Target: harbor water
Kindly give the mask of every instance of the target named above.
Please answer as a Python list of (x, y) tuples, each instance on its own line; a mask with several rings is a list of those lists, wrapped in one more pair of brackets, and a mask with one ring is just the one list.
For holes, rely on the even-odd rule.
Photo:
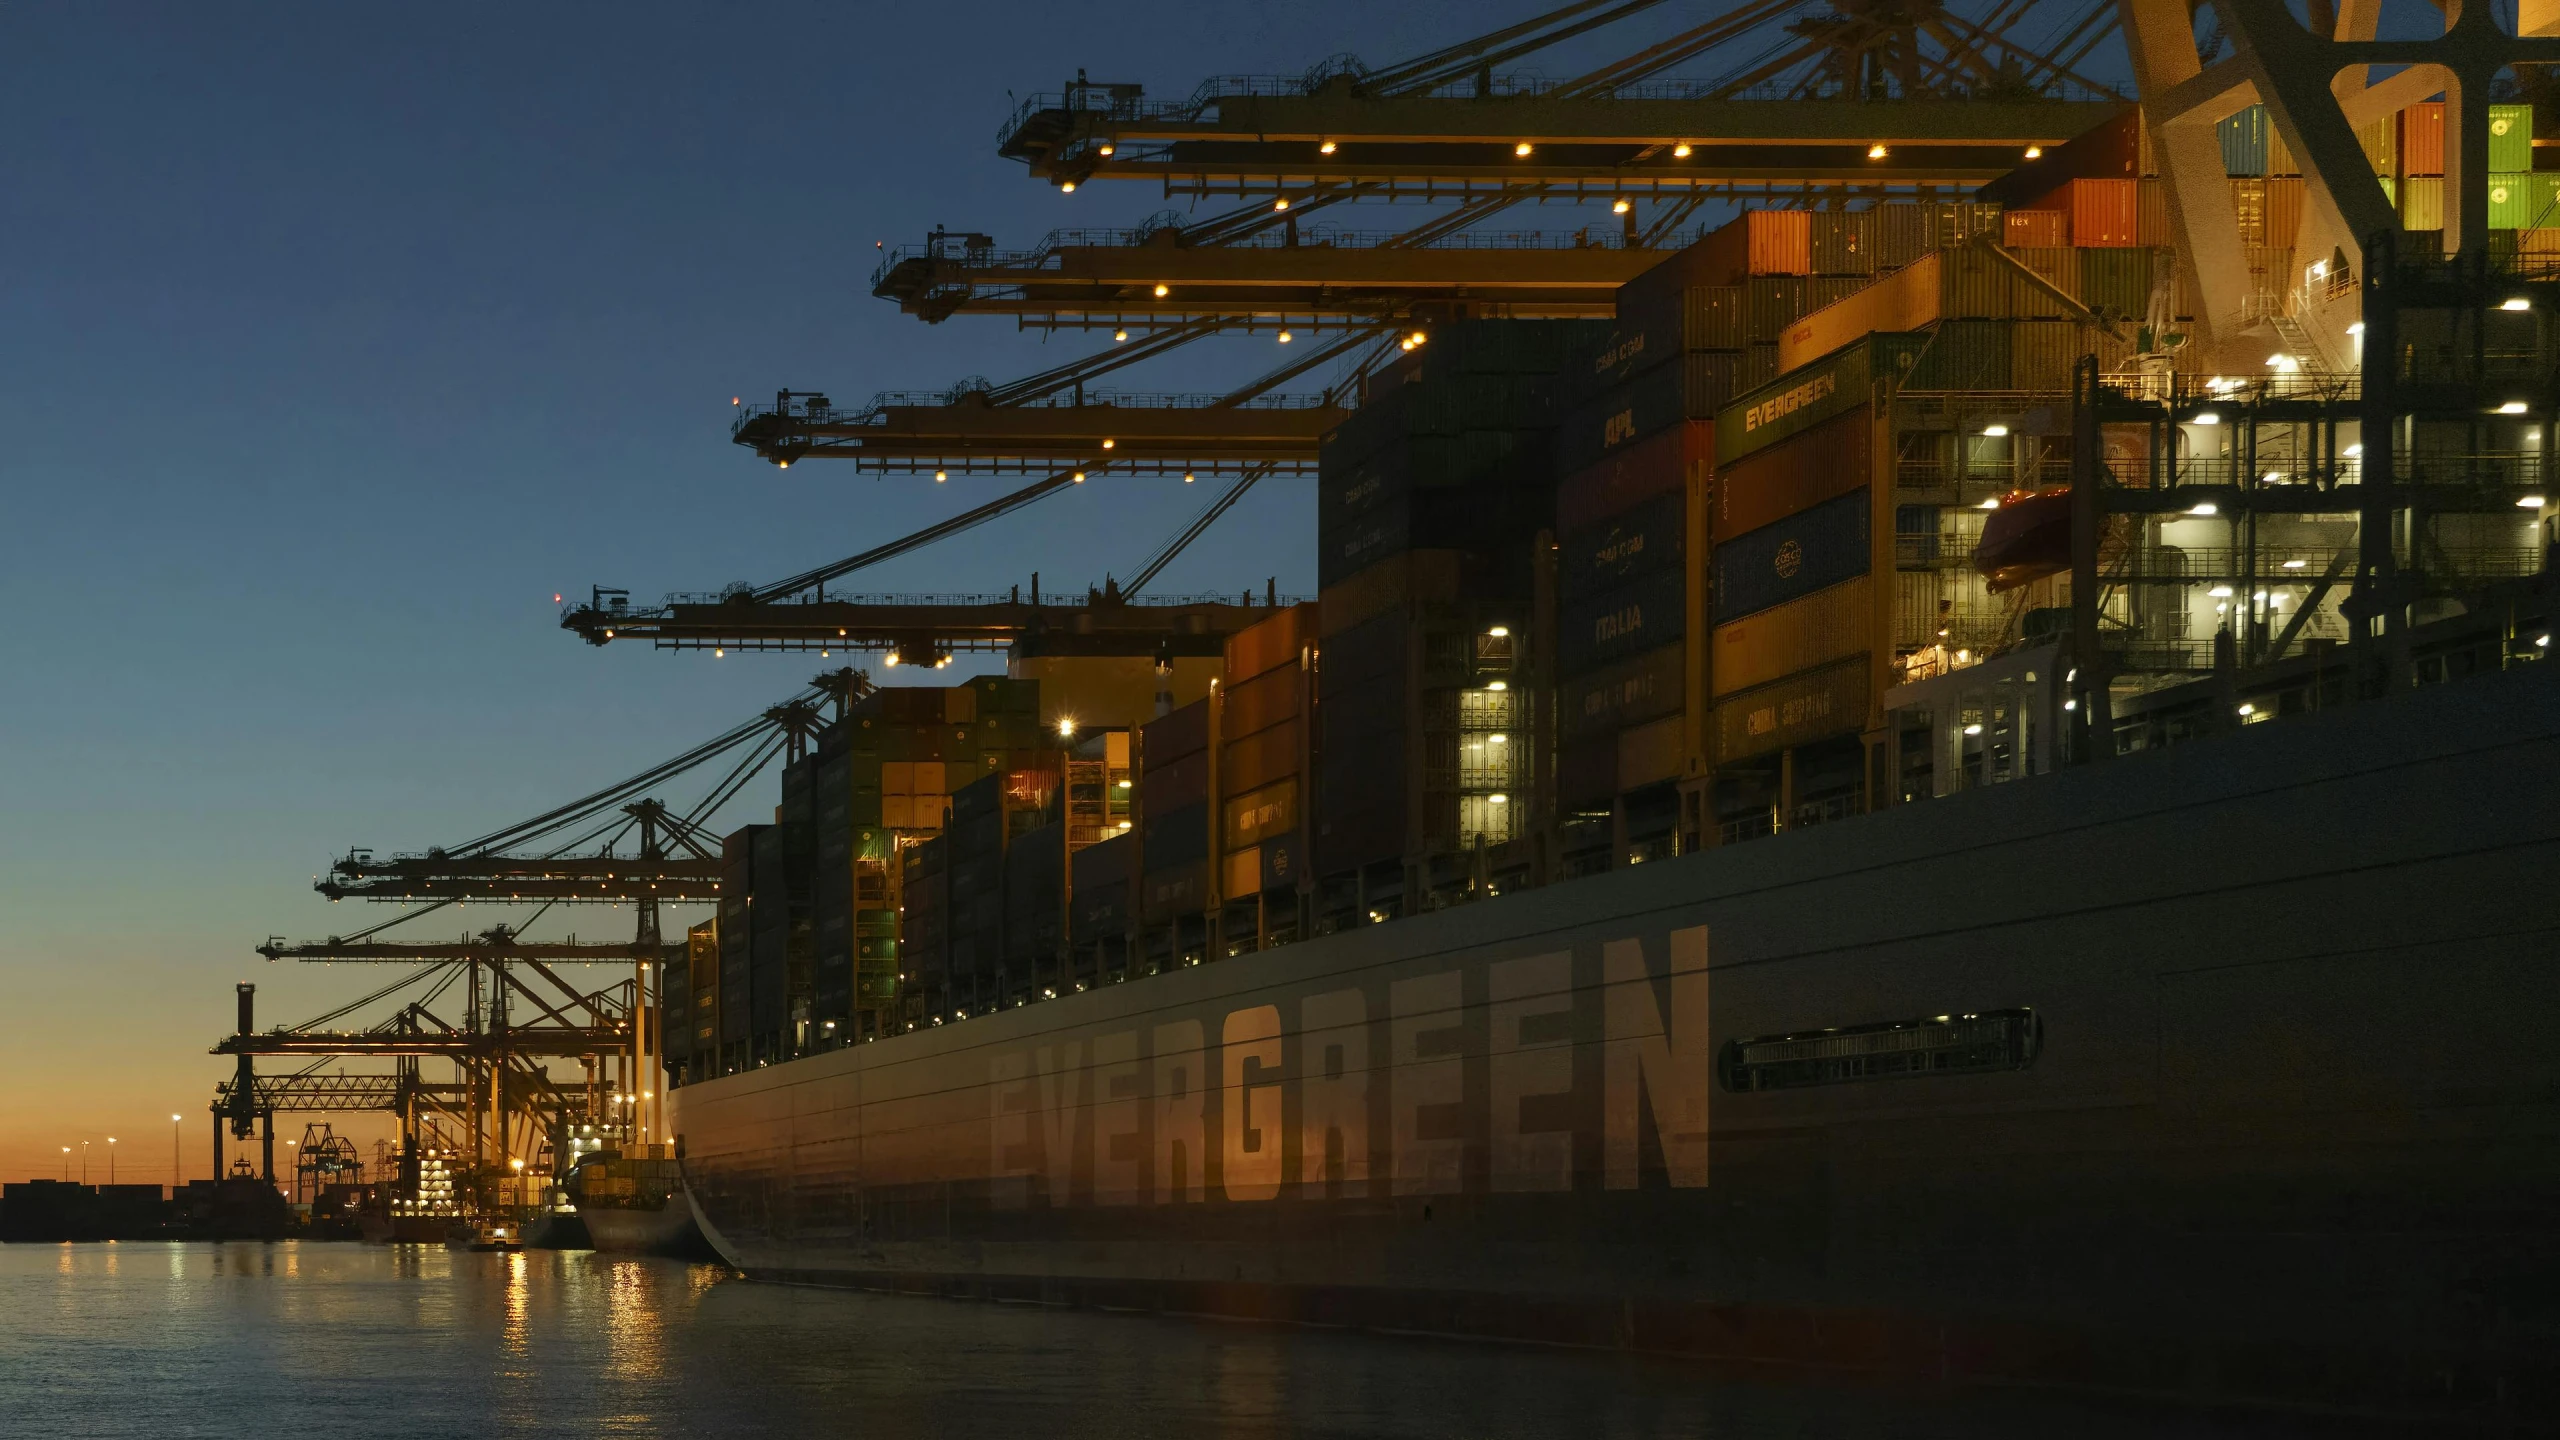
[(1168, 1437), (1297, 1435), (1450, 1437), (1500, 1435), (1787, 1437), (2095, 1437), (2240, 1433), (2239, 1422), (2093, 1408), (2082, 1402), (2029, 1394), (1947, 1395), (1788, 1384), (1619, 1355), (875, 1295), (744, 1283), (715, 1266), (577, 1252), (467, 1253), (435, 1249), (286, 1243), (0, 1246), (0, 1436), (127, 1437), (359, 1434), (367, 1437), (558, 1436)]

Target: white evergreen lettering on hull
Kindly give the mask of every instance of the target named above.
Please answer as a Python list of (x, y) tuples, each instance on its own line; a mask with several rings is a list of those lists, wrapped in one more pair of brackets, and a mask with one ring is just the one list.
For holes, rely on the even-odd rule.
[(1708, 1113), (1714, 1054), (1708, 1039), (1709, 995), (1707, 929), (1694, 926), (1669, 935), (1669, 1015), (1663, 1012), (1660, 994), (1638, 939), (1604, 943), (1606, 1167), (1609, 1188), (1634, 1188), (1639, 1176), (1639, 1098), (1654, 1122), (1670, 1184), (1678, 1188), (1703, 1188), (1708, 1182)]

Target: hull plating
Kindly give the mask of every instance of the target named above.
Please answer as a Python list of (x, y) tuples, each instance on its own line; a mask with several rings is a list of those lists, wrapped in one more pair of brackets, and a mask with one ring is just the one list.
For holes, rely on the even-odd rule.
[[(2400, 1411), (2489, 1409), (2551, 1392), (2560, 1090), (2553, 880), (2560, 857), (2560, 667), (2539, 667), (1182, 971), (680, 1089), (672, 1106), (693, 1200), (723, 1256), (750, 1276), (1575, 1341), (1767, 1361)], [(1818, 1033), (1899, 1024), (1920, 1036), (1941, 1018), (1998, 1014), (2033, 1043), (1916, 1065), (1887, 1042)]]

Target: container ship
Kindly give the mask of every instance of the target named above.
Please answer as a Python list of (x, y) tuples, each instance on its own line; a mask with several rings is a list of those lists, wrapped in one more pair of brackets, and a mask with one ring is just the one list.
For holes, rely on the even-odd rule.
[(2232, 178), (2278, 353), (2262, 371), (2216, 375), (2177, 343), (2194, 304), (2137, 120), (2086, 140), (2112, 157), (1992, 200), (1745, 213), (1625, 284), (1610, 321), (1448, 320), (1419, 329), (1322, 445), (1319, 595), (1132, 662), (1076, 655), (1070, 637), (1025, 634), (1002, 675), (874, 692), (785, 769), (775, 819), (727, 837), (719, 913), (668, 953), (658, 1021), (687, 1206), (725, 1260), (752, 1278), (1588, 1345), (1784, 1367), (2415, 1415), (2534, 1415), (2555, 1398), (2552, 1207), (2560, 1195), (2551, 883), (2560, 850), (2560, 715), (2544, 427), (2560, 419), (2560, 275), (2512, 230), (2485, 263), (2439, 259), (2419, 218), (2370, 244), (2359, 275), (2292, 253), (2300, 183)]

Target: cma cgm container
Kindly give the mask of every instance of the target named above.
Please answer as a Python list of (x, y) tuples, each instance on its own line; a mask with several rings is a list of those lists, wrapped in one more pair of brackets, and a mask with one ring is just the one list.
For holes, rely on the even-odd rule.
[[(1636, 813), (1661, 820), (1661, 830), (1627, 826), (1622, 795), (1672, 783), (1698, 768), (1688, 700), (1696, 672), (1693, 639), (1701, 631), (1694, 560), (1703, 552), (1713, 440), (1711, 422), (1686, 421), (1564, 480), (1558, 494), (1553, 675), (1558, 694), (1555, 801), (1569, 817), (1608, 817), (1609, 840), (1640, 856), (1673, 852), (1670, 804), (1635, 803)], [(1567, 834), (1568, 864), (1590, 854), (1598, 837)]]

